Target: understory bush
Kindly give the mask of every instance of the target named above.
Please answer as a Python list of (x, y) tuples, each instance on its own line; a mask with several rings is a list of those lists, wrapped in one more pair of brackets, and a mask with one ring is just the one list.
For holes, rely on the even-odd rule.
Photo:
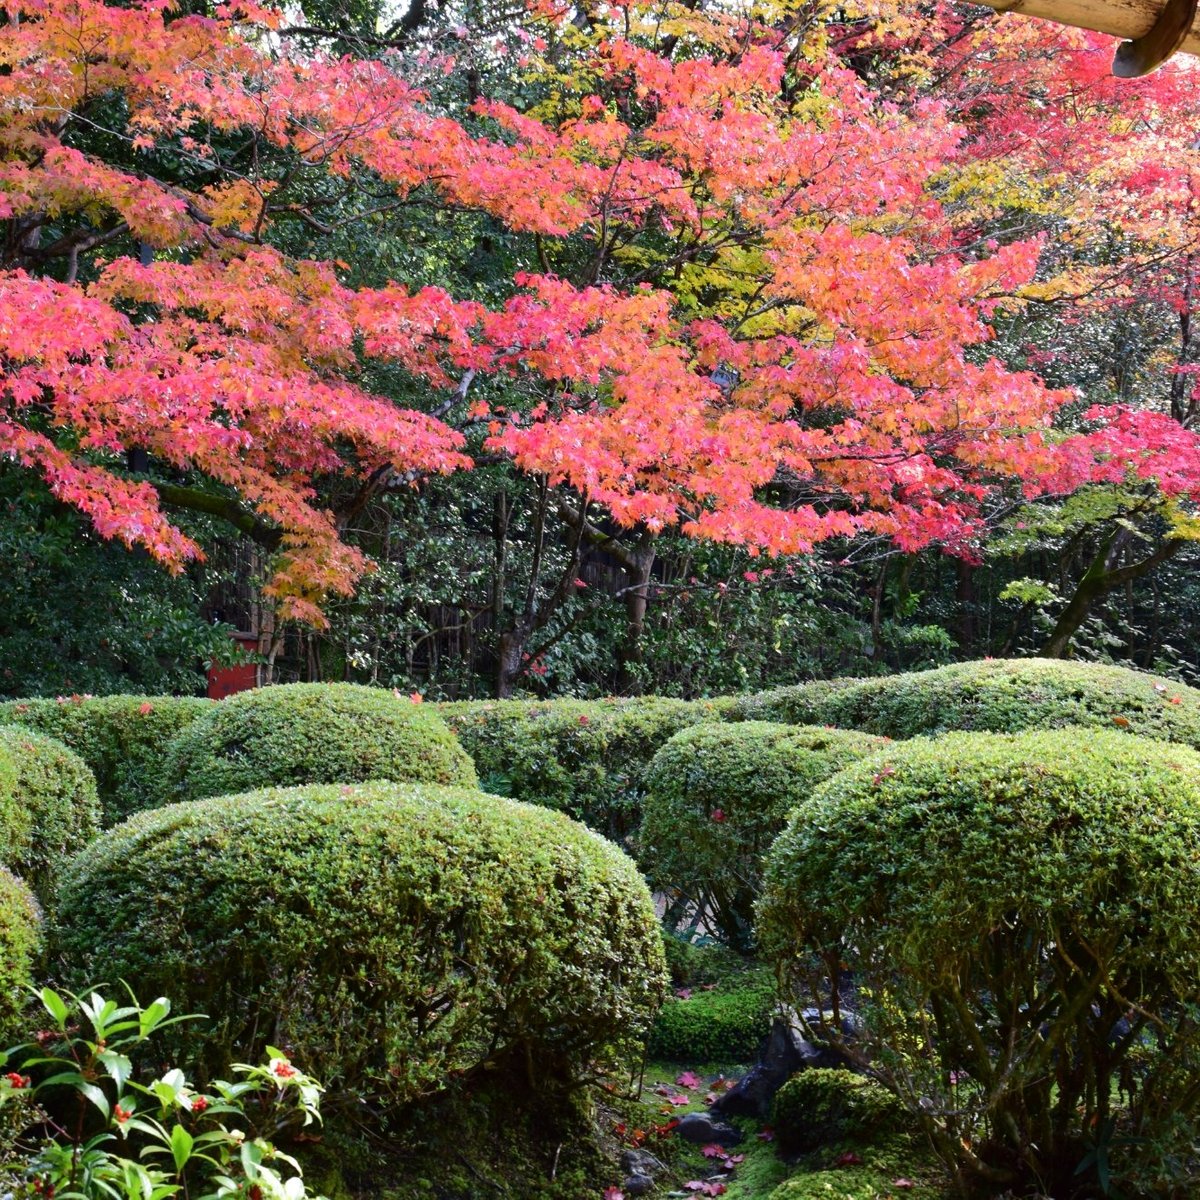
[(722, 710), (721, 702), (648, 698), (592, 701), (562, 700), (532, 703), (514, 700), (448, 703), (437, 706), (475, 762), (484, 789), (564, 812), (611, 836), (620, 840), (636, 828), (641, 816), (642, 773), (658, 748), (681, 729), (716, 718)]
[[(832, 1009), (818, 1031), (854, 1061), (867, 1063), (917, 1118), (939, 1152), (963, 1179), (985, 1182), (992, 1190), (1035, 1185), (1054, 1194), (1074, 1193), (1090, 1177), (1099, 1187), (1097, 1142), (1104, 1138), (1104, 1168), (1135, 1170), (1141, 1145), (1179, 1165), (1178, 1196), (1194, 1192), (1192, 1143), (1200, 1116), (1200, 907), (1200, 756), (1188, 748), (1101, 729), (1070, 729), (1009, 735), (965, 733), (899, 743), (834, 777), (797, 809), (770, 853), (760, 908), (760, 938), (803, 1004)], [(857, 1009), (854, 1040), (842, 1036), (845, 1008)]]
[(873, 1140), (904, 1129), (910, 1119), (895, 1096), (877, 1082), (863, 1075), (844, 1069), (809, 1068), (794, 1074), (775, 1096), (772, 1109), (772, 1125), (780, 1152), (787, 1154), (809, 1151), (834, 1142)]
[(437, 714), (388, 690), (348, 684), (289, 684), (245, 691), (218, 703), (181, 731), (168, 747), (165, 766), (166, 793), (170, 800), (193, 800), (264, 787), (383, 780), (471, 786), (477, 781), (471, 761)]
[(1129, 668), (1090, 663), (1036, 658), (959, 663), (931, 670), (860, 680), (839, 680), (800, 685), (749, 698), (740, 711), (772, 719), (834, 725), (901, 739), (950, 731), (1016, 732), (1029, 729), (1081, 726), (1114, 729), (1200, 748), (1200, 689)]
[(0, 1044), (7, 1045), (19, 1027), (19, 1017), (24, 1008), (33, 979), (33, 969), (41, 943), (41, 911), (29, 888), (7, 868), (0, 866)]
[(740, 970), (719, 974), (714, 981), (678, 988), (664, 1004), (653, 1024), (648, 1042), (650, 1057), (676, 1063), (746, 1063), (754, 1061), (770, 1030), (776, 1006), (776, 987), (769, 969), (744, 967)]
[(11, 722), (30, 726), (64, 743), (84, 760), (94, 775), (106, 828), (134, 812), (165, 803), (162, 770), (167, 744), (186, 726), (213, 706), (213, 701), (199, 697), (113, 695), (97, 697), (22, 700), (0, 704), (0, 723)]
[(82, 759), (60, 742), (22, 725), (0, 725), (0, 861), (23, 879), (44, 902), (48, 899), (56, 868), (100, 830), (100, 812), (94, 778)]
[(675, 898), (670, 917), (675, 924), (700, 925), (742, 951), (752, 948), (753, 906), (760, 888), (763, 855), (784, 826), (789, 810), (808, 799), (815, 785), (886, 744), (885, 740), (850, 731), (754, 722), (698, 725), (675, 734), (655, 755), (646, 772), (643, 822), (638, 837), (638, 856), (653, 888)]
[(140, 814), (103, 835), (70, 864), (61, 891), (58, 951), (68, 979), (135, 978), (141, 989), (169, 990), (186, 1010), (210, 1014), (210, 1025), (189, 1051), (211, 1071), (224, 1072), (232, 1060), (253, 1060), (265, 1043), (300, 1048), (316, 1074), (345, 1088), (403, 1104), (469, 1072), (514, 1062), (548, 1079), (569, 1075), (643, 1033), (665, 987), (661, 935), (647, 888), (633, 864), (616, 846), (560, 814), (469, 790), (377, 783), (280, 789), (181, 804)]

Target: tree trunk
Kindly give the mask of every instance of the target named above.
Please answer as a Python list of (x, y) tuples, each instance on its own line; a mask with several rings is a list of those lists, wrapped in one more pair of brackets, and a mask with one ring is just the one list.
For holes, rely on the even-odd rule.
[(1183, 539), (1172, 539), (1165, 541), (1147, 557), (1121, 567), (1114, 565), (1133, 536), (1126, 528), (1108, 535), (1088, 570), (1080, 581), (1042, 650), (1043, 657), (1068, 658), (1072, 639), (1089, 615), (1095, 602), (1116, 588), (1146, 574), (1155, 567), (1175, 556), (1188, 543)]
[(639, 694), (642, 687), (640, 668), (644, 659), (643, 640), (651, 576), (656, 557), (656, 539), (653, 533), (646, 529), (622, 566), (627, 581), (624, 597), (626, 627), (623, 641), (618, 651), (618, 690), (623, 694)]

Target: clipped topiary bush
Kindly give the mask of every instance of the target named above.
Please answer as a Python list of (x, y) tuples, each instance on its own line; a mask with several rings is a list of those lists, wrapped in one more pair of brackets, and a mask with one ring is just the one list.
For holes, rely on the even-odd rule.
[(0, 861), (19, 875), (45, 902), (54, 884), (54, 874), (62, 863), (96, 835), (100, 828), (99, 809), (94, 778), (84, 762), (65, 745), (32, 729), (14, 724), (0, 726)]
[(760, 968), (742, 970), (723, 975), (716, 982), (677, 989), (674, 996), (667, 999), (654, 1022), (648, 1042), (648, 1051), (651, 1057), (675, 1063), (748, 1063), (754, 1061), (770, 1030), (776, 1006), (776, 989), (771, 972)]
[(844, 1069), (811, 1068), (800, 1071), (789, 1079), (775, 1096), (772, 1109), (772, 1124), (780, 1151), (789, 1154), (811, 1151), (823, 1145), (840, 1142), (871, 1140), (904, 1131), (910, 1119), (897, 1098), (877, 1082), (863, 1075)]
[(166, 793), (171, 800), (192, 800), (270, 786), (391, 780), (474, 787), (477, 779), (471, 761), (437, 714), (390, 691), (351, 684), (291, 684), (245, 691), (216, 704), (181, 731), (168, 747), (164, 769)]
[(70, 865), (61, 888), (57, 946), (70, 980), (131, 978), (144, 993), (170, 992), (179, 1011), (209, 1014), (204, 1030), (181, 1026), (179, 1035), (212, 1071), (225, 1071), (231, 1061), (255, 1061), (264, 1044), (303, 1050), (306, 1066), (325, 1080), (398, 1102), (410, 1101), (476, 1069), (514, 1063), (549, 1082), (642, 1035), (665, 987), (659, 926), (643, 878), (619, 848), (559, 814), (476, 792), (428, 786), (377, 783), (271, 790), (183, 804), (143, 813), (101, 836)]
[(679, 730), (714, 717), (721, 709), (720, 701), (686, 701), (651, 697), (594, 701), (561, 700), (532, 703), (521, 701), (456, 702), (438, 706), (472, 758), (486, 790), (566, 812), (618, 840), (634, 830), (641, 817), (642, 773), (657, 749)]
[(29, 888), (7, 868), (0, 866), (0, 1044), (5, 1045), (19, 1032), (22, 1014), (33, 982), (33, 966), (40, 950), (42, 917), (40, 909)]
[(735, 721), (759, 721), (803, 725), (823, 725), (831, 723), (827, 715), (827, 706), (837, 695), (866, 681), (859, 678), (843, 677), (827, 680), (816, 680), (736, 697), (725, 710), (721, 719)]
[(0, 704), (0, 723), (10, 722), (30, 726), (64, 743), (84, 760), (95, 776), (105, 827), (131, 814), (165, 802), (162, 771), (166, 747), (179, 731), (213, 706), (213, 701), (198, 697), (114, 695), (99, 697), (22, 700)]
[(677, 734), (656, 753), (645, 775), (644, 817), (638, 838), (638, 856), (653, 888), (679, 898), (673, 910), (680, 922), (699, 923), (741, 951), (752, 949), (753, 906), (761, 883), (762, 857), (783, 827), (790, 809), (807, 800), (814, 787), (845, 767), (887, 744), (883, 739), (841, 730), (754, 722), (698, 725)]
[[(834, 1008), (821, 1036), (873, 1070), (903, 1100), (949, 1165), (992, 1188), (1035, 1184), (1054, 1194), (1073, 1192), (1096, 1130), (1108, 1131), (1110, 1160), (1137, 1156), (1135, 1147), (1194, 1137), (1200, 1106), (1195, 1080), (1200, 1072), (1200, 808), (1200, 755), (1185, 747), (1103, 730), (1071, 729), (1008, 735), (962, 733), (898, 744), (834, 777), (797, 809), (769, 855), (760, 914), (759, 936), (804, 1003)], [(848, 1046), (841, 1037), (839, 1008), (856, 1008), (860, 1037)]]
[(1013, 732), (1075, 725), (1115, 729), (1200, 748), (1200, 689), (1124, 667), (1049, 659), (971, 661), (926, 671), (862, 680), (838, 680), (806, 685), (750, 698), (758, 708), (775, 711), (775, 719), (792, 721), (801, 713), (804, 720), (902, 739), (951, 731)]

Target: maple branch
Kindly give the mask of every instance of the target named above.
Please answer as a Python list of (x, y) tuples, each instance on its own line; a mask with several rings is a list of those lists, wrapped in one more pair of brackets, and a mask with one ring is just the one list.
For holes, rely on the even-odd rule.
[(194, 488), (151, 480), (152, 484), (164, 504), (168, 507), (201, 513), (219, 518), (234, 527), (260, 545), (269, 550), (277, 549), (281, 541), (281, 530), (265, 522), (232, 498)]

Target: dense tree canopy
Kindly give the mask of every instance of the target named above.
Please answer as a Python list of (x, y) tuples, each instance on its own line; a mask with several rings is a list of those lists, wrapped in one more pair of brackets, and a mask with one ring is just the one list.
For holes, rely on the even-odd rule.
[[(451, 544), (484, 535), (487, 580), (450, 597), (469, 625), (484, 612), (494, 625), (497, 687), (505, 693), (576, 621), (588, 554), (616, 566), (629, 663), (636, 665), (658, 555), (673, 532), (777, 555), (859, 556), (850, 544), (956, 556), (962, 595), (991, 545), (1014, 554), (1056, 546), (1095, 557), (1078, 580), (1013, 580), (1026, 610), (1065, 604), (1055, 633), (1061, 653), (1101, 596), (1164, 563), (1194, 538), (1189, 502), (1197, 488), (1190, 216), (1196, 152), (1193, 71), (1176, 63), (1137, 85), (1109, 78), (1104, 39), (943, 5), (886, 7), (870, 16), (814, 4), (759, 4), (746, 13), (671, 4), (453, 12), (414, 6), (401, 18), (313, 3), (304, 9), (76, 1), (24, 4), (0, 34), (0, 212), (7, 224), (0, 292), (5, 363), (0, 445), (97, 528), (178, 570), (205, 550), (170, 514), (189, 508), (222, 520), (260, 545), (264, 590), (280, 616), (322, 626), (375, 558), (388, 570), (396, 505), (413, 487), (447, 512), (439, 475), (475, 468), (453, 502)], [(880, 578), (870, 625), (878, 642), (885, 583)], [(1117, 356), (1107, 346), (1122, 328), (1137, 345)]]

